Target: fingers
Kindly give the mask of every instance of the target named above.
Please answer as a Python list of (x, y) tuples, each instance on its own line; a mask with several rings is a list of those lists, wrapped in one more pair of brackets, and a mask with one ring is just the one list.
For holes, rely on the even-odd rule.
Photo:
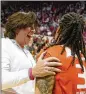
[(43, 60), (47, 61), (45, 62), (51, 62), (49, 61), (54, 62), (60, 62), (60, 60), (58, 58), (54, 57), (49, 57)]
[(46, 70), (47, 76), (49, 75), (54, 76), (52, 75), (56, 75), (56, 73), (51, 71)]
[(53, 72), (58, 72), (56, 73), (61, 72), (61, 70), (57, 68), (51, 67), (45, 67), (45, 71), (46, 70)]
[(55, 66), (53, 67), (62, 66), (62, 63), (54, 62), (45, 62), (45, 66), (49, 66), (50, 67)]
[(46, 53), (46, 51), (44, 52), (40, 55), (39, 60), (42, 60), (44, 57)]

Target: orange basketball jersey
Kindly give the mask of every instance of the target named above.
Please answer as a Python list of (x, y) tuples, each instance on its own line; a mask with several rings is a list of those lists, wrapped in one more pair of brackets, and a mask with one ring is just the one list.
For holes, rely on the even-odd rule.
[(59, 60), (60, 58), (61, 64), (62, 62), (62, 67), (58, 67), (63, 71), (61, 73), (57, 73), (55, 77), (55, 85), (53, 90), (53, 94), (86, 94), (86, 63), (84, 58), (82, 57), (83, 62), (84, 72), (82, 72), (81, 67), (80, 65), (77, 56), (75, 59), (74, 65), (71, 64), (71, 63), (73, 59), (73, 57), (71, 55), (71, 50), (69, 48), (65, 48), (65, 50), (63, 54), (60, 54), (63, 48), (62, 46), (58, 45), (59, 46), (54, 46), (47, 49), (47, 55), (46, 53), (45, 58), (48, 57), (52, 57), (50, 56), (57, 57)]

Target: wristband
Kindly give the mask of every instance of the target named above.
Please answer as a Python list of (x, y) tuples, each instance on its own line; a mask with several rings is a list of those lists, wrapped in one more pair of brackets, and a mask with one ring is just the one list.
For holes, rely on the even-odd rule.
[(34, 76), (32, 74), (32, 68), (29, 68), (29, 76), (30, 80), (34, 80)]

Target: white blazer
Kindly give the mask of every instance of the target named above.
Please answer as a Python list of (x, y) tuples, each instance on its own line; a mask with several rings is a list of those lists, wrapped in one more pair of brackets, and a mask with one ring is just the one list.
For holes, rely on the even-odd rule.
[(28, 50), (24, 49), (22, 50), (18, 45), (17, 47), (16, 42), (8, 38), (2, 38), (1, 41), (1, 67), (2, 71), (1, 69), (2, 73), (2, 90), (10, 88), (14, 89), (17, 93), (18, 91), (18, 94), (34, 94), (34, 82), (36, 81), (31, 81), (29, 78), (28, 73), (28, 69), (34, 66), (35, 66), (36, 63), (35, 62), (31, 54)]

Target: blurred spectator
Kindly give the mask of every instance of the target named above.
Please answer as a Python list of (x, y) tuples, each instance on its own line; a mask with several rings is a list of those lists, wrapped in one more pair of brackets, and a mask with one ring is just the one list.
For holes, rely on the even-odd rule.
[(4, 6), (2, 4), (1, 13), (1, 22), (5, 24), (7, 20), (7, 19), (9, 16), (10, 15), (15, 12), (20, 11), (26, 11), (26, 12), (30, 11), (34, 11), (37, 15), (37, 19), (39, 20), (40, 26), (38, 30), (39, 31), (35, 33), (40, 34), (42, 34), (52, 36), (54, 35), (57, 27), (58, 27), (59, 21), (63, 14), (69, 12), (76, 12), (83, 15), (85, 18), (86, 20), (86, 15), (85, 4), (86, 2), (83, 1), (79, 2), (80, 1), (74, 2), (57, 2), (59, 1), (53, 2), (54, 1), (48, 2), (35, 2), (37, 3), (33, 2), (28, 2), (30, 1), (25, 2), (21, 2), (17, 1), (18, 2), (13, 1), (15, 2), (7, 2), (8, 5)]
[(5, 37), (4, 36), (5, 30), (3, 22), (1, 25), (1, 30), (0, 35), (1, 33), (1, 38)]
[[(3, 2), (1, 8), (1, 33), (2, 35), (0, 36), (4, 37), (4, 31), (5, 33), (4, 25), (8, 19), (8, 18), (12, 13), (20, 11), (20, 12), (22, 11), (26, 11), (26, 12), (30, 11), (34, 11), (36, 13), (39, 25), (40, 26), (36, 28), (36, 33), (34, 33), (38, 35), (39, 36), (34, 36), (32, 41), (31, 44), (28, 44), (27, 49), (31, 51), (30, 52), (34, 55), (35, 55), (39, 52), (41, 48), (47, 44), (49, 42), (50, 42), (54, 43), (55, 39), (49, 37), (53, 37), (59, 25), (60, 18), (66, 13), (71, 12), (75, 12), (81, 14), (85, 19), (86, 21), (86, 2), (84, 1), (78, 1), (74, 2), (76, 1), (68, 2), (69, 1), (63, 2), (58, 1), (52, 2), (54, 1), (48, 2), (44, 2), (46, 1), (40, 2), (40, 1), (35, 2), (25, 1), (27, 2), (21, 1), (22, 2), (18, 1), (14, 1), (10, 2), (7, 1), (7, 5), (3, 5), (4, 1), (1, 2)], [(83, 35), (85, 40), (85, 44), (86, 42), (86, 28), (85, 26), (85, 31)], [(44, 37), (49, 36), (46, 38)]]

